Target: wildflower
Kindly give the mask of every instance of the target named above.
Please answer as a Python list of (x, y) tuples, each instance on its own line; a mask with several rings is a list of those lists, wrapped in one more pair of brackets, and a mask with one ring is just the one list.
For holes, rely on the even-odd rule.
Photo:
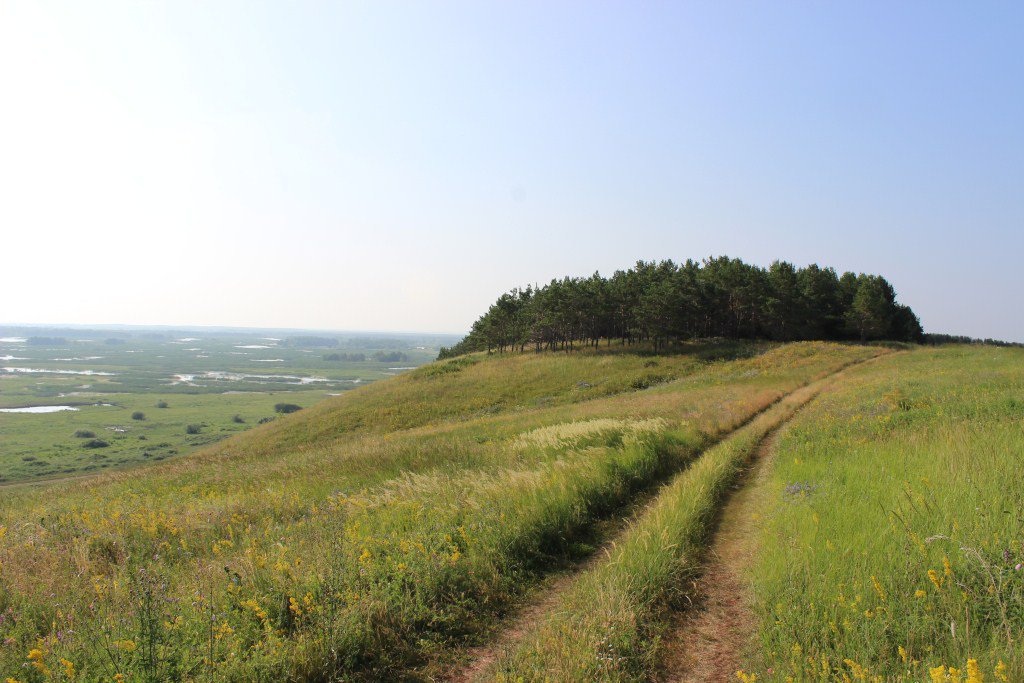
[(984, 679), (983, 673), (981, 671), (976, 659), (968, 659), (967, 664), (967, 683), (983, 683)]
[(886, 594), (876, 576), (872, 575), (871, 579), (874, 589), (878, 595), (881, 601), (886, 601)]
[(116, 673), (114, 677), (114, 682), (117, 683), (122, 683), (126, 680), (124, 675), (120, 673)]
[(922, 589), (917, 589), (915, 592), (915, 597), (918, 598), (922, 598), (926, 597), (927, 593)]
[(44, 663), (44, 654), (40, 648), (34, 648), (28, 652), (27, 658), (35, 669), (46, 676), (49, 672)]
[(737, 679), (743, 683), (754, 683), (757, 679), (756, 674), (752, 673), (749, 674), (742, 670), (736, 672)]
[(74, 664), (70, 661), (63, 658), (59, 660), (61, 664), (64, 668), (65, 676), (69, 679), (74, 679), (75, 675), (75, 671)]
[(358, 557), (359, 561), (365, 563), (371, 561), (371, 554), (368, 549), (364, 548), (359, 558)]
[(844, 659), (844, 663), (851, 669), (851, 673), (854, 679), (859, 680), (866, 680), (866, 669), (851, 659)]
[(906, 649), (901, 645), (898, 648), (898, 653), (903, 663), (906, 663), (908, 657)]
[(946, 667), (941, 665), (940, 666), (929, 669), (929, 673), (932, 683), (944, 683), (947, 681), (946, 672)]
[(933, 569), (929, 569), (927, 573), (928, 577), (937, 588), (941, 590), (944, 579)]
[(995, 668), (994, 672), (997, 679), (1006, 683), (1009, 681), (1007, 673), (1008, 669), (1007, 665), (1001, 660), (1000, 660)]
[(952, 577), (952, 572), (951, 565), (948, 557), (944, 555), (943, 560), (944, 572), (947, 577)]
[(135, 650), (137, 646), (135, 642), (131, 640), (122, 640), (120, 641), (115, 641), (114, 646), (119, 649), (123, 650), (127, 652), (131, 652)]

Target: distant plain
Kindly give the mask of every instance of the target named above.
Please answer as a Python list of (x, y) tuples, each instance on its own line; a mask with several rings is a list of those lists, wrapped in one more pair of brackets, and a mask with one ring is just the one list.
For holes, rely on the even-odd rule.
[(57, 478), (175, 457), (277, 417), (277, 404), (292, 404), (304, 408), (367, 383), (398, 374), (432, 360), (449, 337), (424, 335), (379, 335), (261, 330), (162, 330), (5, 328), (0, 328), (0, 484)]

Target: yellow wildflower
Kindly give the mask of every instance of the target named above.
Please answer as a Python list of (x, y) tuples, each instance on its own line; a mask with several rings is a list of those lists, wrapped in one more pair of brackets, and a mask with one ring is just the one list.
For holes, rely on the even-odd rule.
[(137, 646), (135, 642), (131, 640), (122, 640), (120, 641), (115, 641), (114, 646), (119, 649), (123, 650), (127, 652), (131, 652), (135, 650)]
[(74, 664), (70, 661), (63, 658), (59, 660), (61, 664), (64, 667), (65, 675), (68, 679), (74, 679), (75, 675), (75, 671)]
[(939, 576), (938, 572), (933, 569), (929, 569), (927, 573), (928, 577), (937, 588), (941, 590), (944, 579)]
[(752, 673), (749, 674), (742, 670), (736, 672), (736, 676), (741, 683), (754, 683), (757, 679), (756, 674)]
[(851, 673), (856, 680), (866, 680), (866, 669), (851, 659), (844, 659), (844, 663), (851, 669)]
[(1005, 683), (1009, 681), (1007, 673), (1008, 669), (1006, 664), (1000, 659), (994, 671), (997, 679)]
[(906, 649), (901, 645), (898, 648), (898, 653), (903, 663), (906, 663), (908, 657)]
[(922, 589), (917, 589), (915, 592), (915, 597), (918, 598), (923, 598), (927, 596), (927, 592)]
[(967, 683), (984, 683), (984, 676), (980, 669), (980, 668), (976, 659), (968, 659), (967, 664)]
[(886, 594), (876, 576), (871, 575), (871, 579), (873, 586), (881, 601), (886, 601)]
[(28, 652), (27, 658), (33, 667), (44, 675), (48, 674), (48, 670), (44, 663), (44, 654), (40, 648), (34, 648)]
[(940, 666), (928, 669), (932, 683), (944, 683), (947, 681), (946, 672), (946, 666)]

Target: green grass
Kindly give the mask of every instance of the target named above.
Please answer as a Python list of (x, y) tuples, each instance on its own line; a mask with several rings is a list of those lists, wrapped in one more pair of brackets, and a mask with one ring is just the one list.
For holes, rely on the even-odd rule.
[(0, 614), (8, 615), (0, 625), (0, 675), (27, 678), (41, 672), (25, 659), (37, 648), (55, 680), (61, 657), (73, 662), (80, 677), (91, 680), (123, 673), (135, 679), (321, 680), (335, 676), (398, 676), (486, 630), (490, 621), (591, 534), (593, 524), (684, 463), (699, 448), (805, 383), (878, 350), (831, 344), (733, 345), (731, 352), (694, 346), (692, 353), (658, 357), (619, 350), (474, 359), (454, 369), (427, 368), (367, 386), (182, 457), (149, 466), (35, 489), (14, 489), (0, 498)]
[(761, 440), (811, 398), (812, 390), (807, 388), (792, 395), (702, 455), (695, 463), (671, 482), (615, 542), (607, 557), (572, 583), (556, 606), (511, 651), (500, 656), (491, 675), (500, 681), (586, 680), (591, 681), (649, 681), (656, 669), (657, 647), (671, 604), (678, 607), (697, 568), (712, 521), (727, 490)]
[(1024, 571), (1017, 569), (1024, 560), (1024, 439), (1024, 352), (1012, 349), (953, 347), (893, 356), (851, 372), (849, 380), (811, 406), (781, 439), (775, 470), (760, 494), (765, 519), (758, 558), (750, 574), (760, 621), (757, 646), (746, 668), (764, 680), (961, 680), (966, 680), (969, 659), (988, 680), (1024, 680)]

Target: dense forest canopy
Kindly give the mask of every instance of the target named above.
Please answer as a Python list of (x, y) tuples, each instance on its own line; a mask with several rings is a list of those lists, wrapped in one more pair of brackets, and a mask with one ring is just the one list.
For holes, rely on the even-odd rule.
[(484, 350), (560, 349), (620, 339), (623, 344), (647, 342), (659, 349), (672, 342), (706, 337), (759, 338), (782, 341), (807, 340), (880, 340), (921, 341), (924, 335), (918, 318), (910, 308), (897, 302), (894, 288), (881, 276), (846, 272), (839, 276), (834, 269), (813, 264), (802, 269), (778, 260), (766, 269), (726, 256), (677, 264), (670, 260), (658, 262), (638, 261), (634, 267), (606, 278), (597, 273), (589, 277), (554, 279), (548, 285), (517, 288), (503, 295), (473, 324), (471, 332), (452, 348), (442, 348), (440, 358)]

